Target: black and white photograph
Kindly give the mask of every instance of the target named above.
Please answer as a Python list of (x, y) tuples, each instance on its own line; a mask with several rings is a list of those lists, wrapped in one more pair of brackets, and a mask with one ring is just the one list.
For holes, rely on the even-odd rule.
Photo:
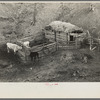
[(12, 2), (0, 2), (0, 82), (100, 82), (100, 3), (89, 2), (85, 3), (79, 2), (78, 3), (72, 2), (73, 3), (65, 2), (28, 2), (18, 2), (20, 3)]

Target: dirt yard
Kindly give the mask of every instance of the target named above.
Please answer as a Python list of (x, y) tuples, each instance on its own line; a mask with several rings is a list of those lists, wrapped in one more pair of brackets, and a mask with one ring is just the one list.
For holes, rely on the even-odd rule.
[[(73, 50), (60, 50), (49, 55), (44, 57), (45, 58), (40, 58), (39, 63), (38, 61), (36, 62), (35, 63), (30, 61), (29, 63), (25, 64), (19, 63), (19, 59), (17, 55), (15, 55), (12, 53), (8, 54), (6, 50), (7, 49), (0, 49), (0, 82), (100, 82), (100, 52), (95, 51), (91, 52), (87, 49)], [(83, 53), (91, 55), (90, 59), (88, 56), (88, 62), (86, 63), (85, 64), (81, 58)], [(65, 54), (71, 59), (67, 59), (67, 61), (65, 61), (61, 60), (61, 56), (64, 54)]]

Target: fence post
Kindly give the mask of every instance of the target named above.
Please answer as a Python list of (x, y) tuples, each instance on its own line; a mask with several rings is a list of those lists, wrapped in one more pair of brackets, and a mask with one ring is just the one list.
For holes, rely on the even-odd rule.
[(75, 46), (76, 44), (76, 50), (78, 46), (77, 41), (77, 37), (76, 35)]
[(92, 43), (93, 39), (92, 41), (92, 36), (90, 36), (90, 51), (92, 48)]
[(56, 48), (56, 52), (57, 50), (57, 35), (56, 31), (54, 31), (55, 36)]
[(100, 50), (100, 40), (98, 38), (98, 53)]
[(26, 62), (27, 60), (27, 54), (26, 56), (27, 50), (26, 52), (26, 47), (24, 47), (25, 59)]
[(68, 43), (69, 46), (70, 37), (70, 34), (68, 33), (67, 37)]
[(66, 44), (68, 44), (68, 34), (66, 32)]

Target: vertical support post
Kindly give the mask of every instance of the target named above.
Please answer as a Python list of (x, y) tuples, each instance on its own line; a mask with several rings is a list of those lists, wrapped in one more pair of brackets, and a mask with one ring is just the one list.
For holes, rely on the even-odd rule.
[(27, 52), (25, 46), (24, 48), (25, 52), (24, 50), (25, 54), (25, 61), (27, 61), (27, 53), (26, 55)]
[(92, 50), (92, 37), (90, 37), (90, 50)]
[(59, 42), (61, 37), (60, 33), (61, 34), (59, 30), (58, 39), (57, 44), (58, 42), (57, 47), (58, 50), (59, 48), (59, 44), (60, 46)]
[(76, 47), (77, 50), (78, 45), (77, 41), (78, 43), (77, 39), (77, 35), (76, 37), (75, 43)]
[(100, 50), (100, 40), (98, 38), (98, 53)]
[(66, 46), (68, 43), (68, 34), (66, 32)]
[(70, 38), (70, 34), (68, 32), (68, 46), (69, 44)]
[(68, 44), (68, 33), (66, 33), (66, 49), (69, 49), (67, 48)]
[(54, 31), (55, 37), (55, 43), (57, 41), (56, 36), (56, 31)]
[(54, 33), (55, 37), (56, 47), (56, 52), (57, 50), (57, 35), (55, 30)]

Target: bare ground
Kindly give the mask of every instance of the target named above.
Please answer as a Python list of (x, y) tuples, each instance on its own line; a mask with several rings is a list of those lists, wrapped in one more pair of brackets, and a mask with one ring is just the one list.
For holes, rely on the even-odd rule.
[[(45, 58), (40, 58), (39, 63), (38, 61), (34, 63), (32, 62), (30, 62), (26, 64), (18, 63), (18, 56), (13, 54), (14, 53), (8, 54), (6, 50), (0, 50), (0, 82), (100, 82), (100, 56), (99, 58), (100, 52), (95, 51), (91, 52), (87, 49), (73, 50), (60, 50), (49, 55), (44, 57)], [(80, 61), (80, 55), (76, 58), (78, 59), (73, 59), (71, 62), (67, 63), (60, 60), (62, 53), (66, 53), (68, 54), (72, 53), (73, 54), (77, 54), (86, 53), (91, 55), (92, 57), (92, 59), (88, 59), (88, 63), (83, 63), (81, 59)]]

